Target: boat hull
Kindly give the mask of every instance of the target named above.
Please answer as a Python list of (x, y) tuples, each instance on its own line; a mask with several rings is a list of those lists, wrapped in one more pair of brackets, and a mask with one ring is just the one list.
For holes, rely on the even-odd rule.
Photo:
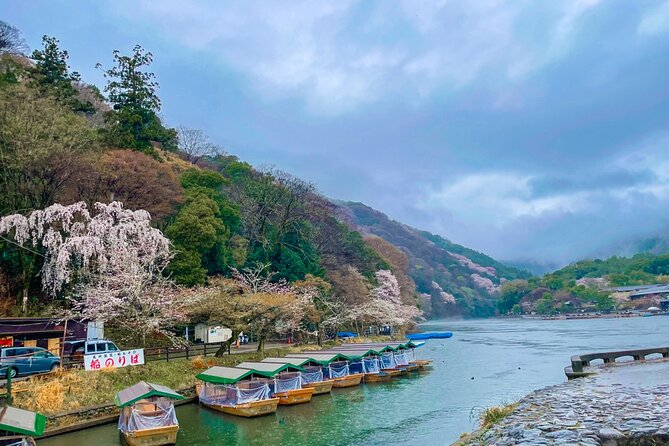
[(312, 396), (314, 393), (314, 388), (307, 387), (300, 389), (277, 393), (273, 394), (275, 398), (279, 398), (278, 405), (293, 405), (307, 403), (311, 401)]
[(233, 406), (227, 406), (212, 404), (200, 403), (207, 407), (227, 414), (249, 418), (272, 414), (276, 412), (279, 402), (279, 398), (272, 398), (270, 399), (250, 402)]
[(419, 370), (421, 367), (421, 366), (417, 364), (412, 362), (405, 366), (402, 366), (406, 368), (408, 372), (411, 372)]
[(177, 439), (177, 435), (179, 428), (178, 424), (171, 426), (166, 426), (130, 432), (122, 432), (122, 435), (126, 444), (130, 446), (155, 446), (172, 445), (176, 443)]
[(335, 378), (333, 384), (333, 388), (343, 388), (356, 386), (360, 384), (362, 380), (364, 374), (360, 373), (352, 374), (341, 378)]
[(365, 383), (382, 382), (386, 382), (391, 380), (394, 375), (383, 371), (376, 373), (366, 373), (363, 379)]
[(333, 386), (334, 382), (333, 380), (325, 380), (323, 381), (306, 384), (305, 383), (304, 387), (315, 389), (313, 395), (318, 395), (330, 393)]
[(414, 363), (420, 367), (418, 368), (424, 368), (430, 366), (432, 366), (431, 365), (433, 361), (431, 360), (415, 360)]

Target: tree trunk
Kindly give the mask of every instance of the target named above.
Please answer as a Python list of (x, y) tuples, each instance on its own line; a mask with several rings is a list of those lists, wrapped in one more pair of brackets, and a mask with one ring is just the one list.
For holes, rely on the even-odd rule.
[(19, 254), (20, 261), (21, 265), (21, 269), (23, 270), (22, 279), (23, 290), (22, 291), (22, 302), (21, 306), (23, 315), (27, 313), (27, 312), (30, 284), (32, 277), (33, 263), (33, 259)]
[(265, 337), (266, 336), (260, 336), (259, 338), (259, 342), (257, 350), (258, 353), (263, 353), (264, 355)]
[(215, 353), (215, 357), (222, 357), (226, 352), (226, 350), (229, 356), (231, 353), (231, 345), (236, 341), (239, 336), (240, 332), (238, 331), (232, 331), (232, 335), (231, 336)]
[(317, 342), (320, 347), (322, 347), (324, 342), (324, 336), (321, 329), (320, 324), (321, 323), (316, 323), (317, 335)]

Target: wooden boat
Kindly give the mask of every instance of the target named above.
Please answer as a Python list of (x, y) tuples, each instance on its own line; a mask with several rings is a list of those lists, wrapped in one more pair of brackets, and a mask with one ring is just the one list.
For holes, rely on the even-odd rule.
[[(295, 405), (310, 402), (314, 392), (314, 388), (307, 388), (303, 387), (300, 372), (283, 372), (274, 376), (274, 385), (273, 396), (279, 398), (279, 405)], [(287, 389), (288, 390), (278, 391), (279, 388)]]
[(302, 386), (304, 388), (313, 388), (314, 390), (313, 395), (320, 395), (330, 393), (334, 383), (333, 380), (323, 379), (323, 371), (322, 373), (323, 364), (327, 362), (327, 358), (322, 358), (318, 360), (308, 356), (289, 356), (285, 357), (269, 357), (262, 360), (261, 362), (265, 363), (266, 362), (278, 364), (290, 364), (302, 368), (303, 377), (309, 374), (318, 373), (320, 381), (306, 382), (303, 379)]
[[(201, 382), (196, 385), (200, 404), (211, 409), (227, 414), (249, 418), (271, 414), (276, 412), (279, 402), (279, 398), (270, 397), (270, 392), (267, 380), (270, 374), (252, 370), (215, 366), (197, 375)], [(253, 392), (255, 389), (259, 395), (253, 401), (235, 399), (238, 392)]]
[(178, 425), (174, 426), (170, 426), (146, 429), (128, 433), (122, 433), (125, 443), (130, 446), (150, 446), (171, 445), (176, 444), (179, 427)]
[(363, 373), (358, 373), (349, 375), (339, 378), (333, 378), (333, 388), (344, 388), (356, 386), (360, 384), (364, 375)]
[(414, 360), (413, 362), (421, 369), (431, 365), (433, 361), (431, 360), (420, 359), (418, 360)]
[(409, 372), (411, 372), (419, 370), (421, 367), (417, 364), (414, 362), (410, 362), (410, 363), (404, 366), (407, 370)]
[[(173, 400), (184, 399), (181, 395), (168, 387), (141, 381), (136, 384), (117, 393), (115, 397), (115, 403), (120, 408), (119, 429), (126, 443), (130, 446), (153, 446), (176, 444), (179, 427), (174, 408)], [(150, 427), (139, 429), (134, 428), (139, 424)]]
[(248, 418), (261, 416), (276, 413), (279, 402), (279, 398), (269, 398), (271, 399), (261, 400), (230, 406), (215, 404), (209, 404), (202, 402), (200, 403), (204, 406), (217, 411), (231, 415), (239, 416)]
[(321, 381), (312, 383), (304, 384), (303, 387), (312, 388), (314, 389), (313, 395), (320, 395), (330, 393), (335, 381), (329, 379)]
[(0, 431), (4, 431), (10, 435), (0, 437), (0, 445), (10, 445), (35, 446), (35, 442), (32, 436), (41, 436), (45, 430), (46, 424), (46, 417), (41, 414), (9, 406), (0, 407)]
[(379, 372), (365, 373), (363, 379), (365, 383), (386, 382), (391, 380), (394, 375), (398, 374), (394, 371), (390, 372), (381, 371)]
[(307, 387), (299, 389), (276, 393), (275, 392), (274, 397), (279, 398), (279, 405), (293, 405), (307, 403), (311, 401), (312, 396), (315, 392), (314, 388), (305, 388)]

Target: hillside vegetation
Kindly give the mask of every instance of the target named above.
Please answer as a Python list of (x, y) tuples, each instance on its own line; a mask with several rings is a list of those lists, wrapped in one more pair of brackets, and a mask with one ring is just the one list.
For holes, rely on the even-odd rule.
[(381, 237), (401, 249), (408, 258), (408, 274), (416, 284), (417, 290), (421, 295), (424, 310), (434, 317), (458, 315), (473, 316), (490, 316), (496, 313), (500, 285), (506, 281), (522, 278), (527, 279), (532, 275), (528, 272), (507, 266), (484, 254), (451, 242), (437, 235), (415, 229), (390, 219), (384, 214), (361, 203), (346, 202), (339, 203), (342, 214), (351, 227), (360, 230), (368, 237), (373, 236)]
[[(160, 117), (161, 102), (155, 75), (149, 70), (154, 56), (138, 45), (127, 54), (114, 50), (110, 63), (98, 64), (108, 82), (102, 89), (87, 83), (68, 66), (69, 54), (54, 37), (44, 36), (43, 47), (26, 56), (24, 44), (0, 46), (0, 190), (0, 312), (5, 315), (58, 315), (104, 319), (130, 342), (153, 342), (165, 337), (175, 340), (182, 324), (208, 320), (232, 326), (236, 332), (252, 330), (262, 340), (275, 335), (321, 336), (344, 327), (361, 331), (367, 326), (390, 325), (400, 330), (421, 318), (415, 288), (399, 249), (389, 244), (376, 248), (338, 219), (337, 208), (310, 183), (277, 169), (259, 170), (219, 148), (199, 129), (166, 126)], [(1, 21), (1, 27), (16, 29)]]
[[(614, 256), (605, 260), (585, 260), (574, 263), (540, 278), (536, 277), (526, 280), (515, 280), (502, 285), (499, 303), (499, 310), (501, 314), (512, 313), (530, 313), (549, 314), (578, 311), (583, 309), (593, 311), (606, 311), (618, 308), (626, 308), (632, 306), (631, 302), (616, 301), (610, 289), (625, 286), (660, 283), (669, 283), (669, 255), (659, 255), (644, 253), (627, 258)], [(643, 308), (654, 304), (651, 302), (642, 301), (638, 304)]]

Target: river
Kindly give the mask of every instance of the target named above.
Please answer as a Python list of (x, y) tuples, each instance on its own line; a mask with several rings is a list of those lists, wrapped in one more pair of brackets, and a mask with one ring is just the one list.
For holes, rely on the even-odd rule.
[[(456, 440), (461, 433), (476, 428), (476, 413), (485, 407), (513, 401), (538, 388), (565, 381), (563, 370), (572, 354), (668, 345), (669, 317), (658, 316), (643, 318), (541, 321), (516, 319), (458, 320), (430, 321), (422, 325), (425, 331), (454, 331), (451, 339), (429, 340), (426, 346), (416, 350), (416, 357), (435, 360), (432, 371), (402, 378), (389, 383), (370, 384), (350, 389), (334, 389), (332, 394), (314, 397), (310, 404), (291, 407), (280, 407), (276, 415), (253, 419), (244, 419), (221, 414), (193, 404), (179, 407), (177, 411), (181, 426), (178, 445), (263, 445), (319, 446), (343, 445), (444, 445)], [(120, 445), (119, 437), (114, 423), (86, 430), (39, 441), (40, 446), (90, 445), (99, 446)]]

